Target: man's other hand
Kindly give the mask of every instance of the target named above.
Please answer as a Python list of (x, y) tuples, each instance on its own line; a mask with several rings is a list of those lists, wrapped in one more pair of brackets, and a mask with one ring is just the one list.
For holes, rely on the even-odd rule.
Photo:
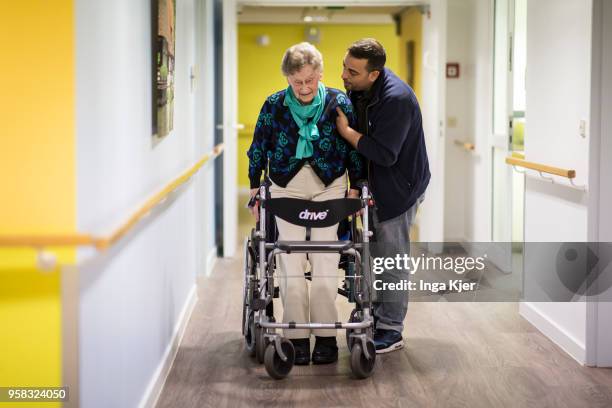
[(339, 113), (336, 119), (336, 123), (338, 132), (353, 148), (357, 149), (357, 146), (362, 136), (362, 134), (356, 131), (350, 127), (348, 119), (342, 110), (338, 106), (335, 110)]

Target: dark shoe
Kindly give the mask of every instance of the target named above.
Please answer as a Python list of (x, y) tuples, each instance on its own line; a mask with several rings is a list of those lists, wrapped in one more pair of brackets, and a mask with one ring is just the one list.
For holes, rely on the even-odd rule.
[(310, 362), (310, 338), (301, 338), (299, 339), (290, 339), (294, 347), (295, 351), (295, 356), (294, 365), (308, 365)]
[(403, 339), (401, 333), (395, 330), (377, 329), (374, 336), (374, 344), (376, 349), (376, 353), (379, 354), (391, 352), (403, 348)]
[(312, 358), (313, 364), (328, 364), (336, 362), (338, 358), (338, 349), (336, 339), (336, 337), (322, 337), (316, 336), (316, 341), (314, 350)]

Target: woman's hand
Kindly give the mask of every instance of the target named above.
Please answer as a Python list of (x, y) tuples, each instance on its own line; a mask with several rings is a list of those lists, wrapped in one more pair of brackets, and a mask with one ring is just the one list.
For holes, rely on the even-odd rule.
[[(249, 210), (257, 222), (259, 222), (259, 201), (255, 201), (254, 205), (253, 206), (249, 206)], [(252, 199), (258, 194), (259, 190), (259, 188), (255, 188), (250, 190), (250, 198)]]
[[(351, 188), (349, 190), (347, 198), (354, 198), (359, 199), (360, 197), (360, 190), (355, 189)], [(355, 216), (361, 216), (363, 213), (363, 209), (360, 209), (359, 211), (355, 213)]]

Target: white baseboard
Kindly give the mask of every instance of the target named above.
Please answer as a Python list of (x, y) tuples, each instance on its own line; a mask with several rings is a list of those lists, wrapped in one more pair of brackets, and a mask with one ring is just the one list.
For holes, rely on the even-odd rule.
[(172, 338), (165, 351), (162, 359), (154, 373), (150, 382), (143, 396), (139, 405), (140, 408), (154, 408), (156, 405), (167, 378), (170, 372), (184, 334), (186, 328), (197, 301), (197, 294), (196, 285), (194, 284), (190, 291), (173, 332)]
[(584, 366), (586, 360), (586, 349), (584, 344), (583, 344), (543, 313), (531, 302), (520, 302), (519, 307), (519, 313), (528, 321), (547, 337), (556, 344), (579, 363)]

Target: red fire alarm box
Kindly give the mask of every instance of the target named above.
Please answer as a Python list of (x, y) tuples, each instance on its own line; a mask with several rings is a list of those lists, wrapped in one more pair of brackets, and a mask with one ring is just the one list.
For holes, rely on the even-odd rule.
[(459, 78), (460, 74), (460, 68), (459, 63), (447, 63), (446, 66), (446, 77), (449, 78)]

